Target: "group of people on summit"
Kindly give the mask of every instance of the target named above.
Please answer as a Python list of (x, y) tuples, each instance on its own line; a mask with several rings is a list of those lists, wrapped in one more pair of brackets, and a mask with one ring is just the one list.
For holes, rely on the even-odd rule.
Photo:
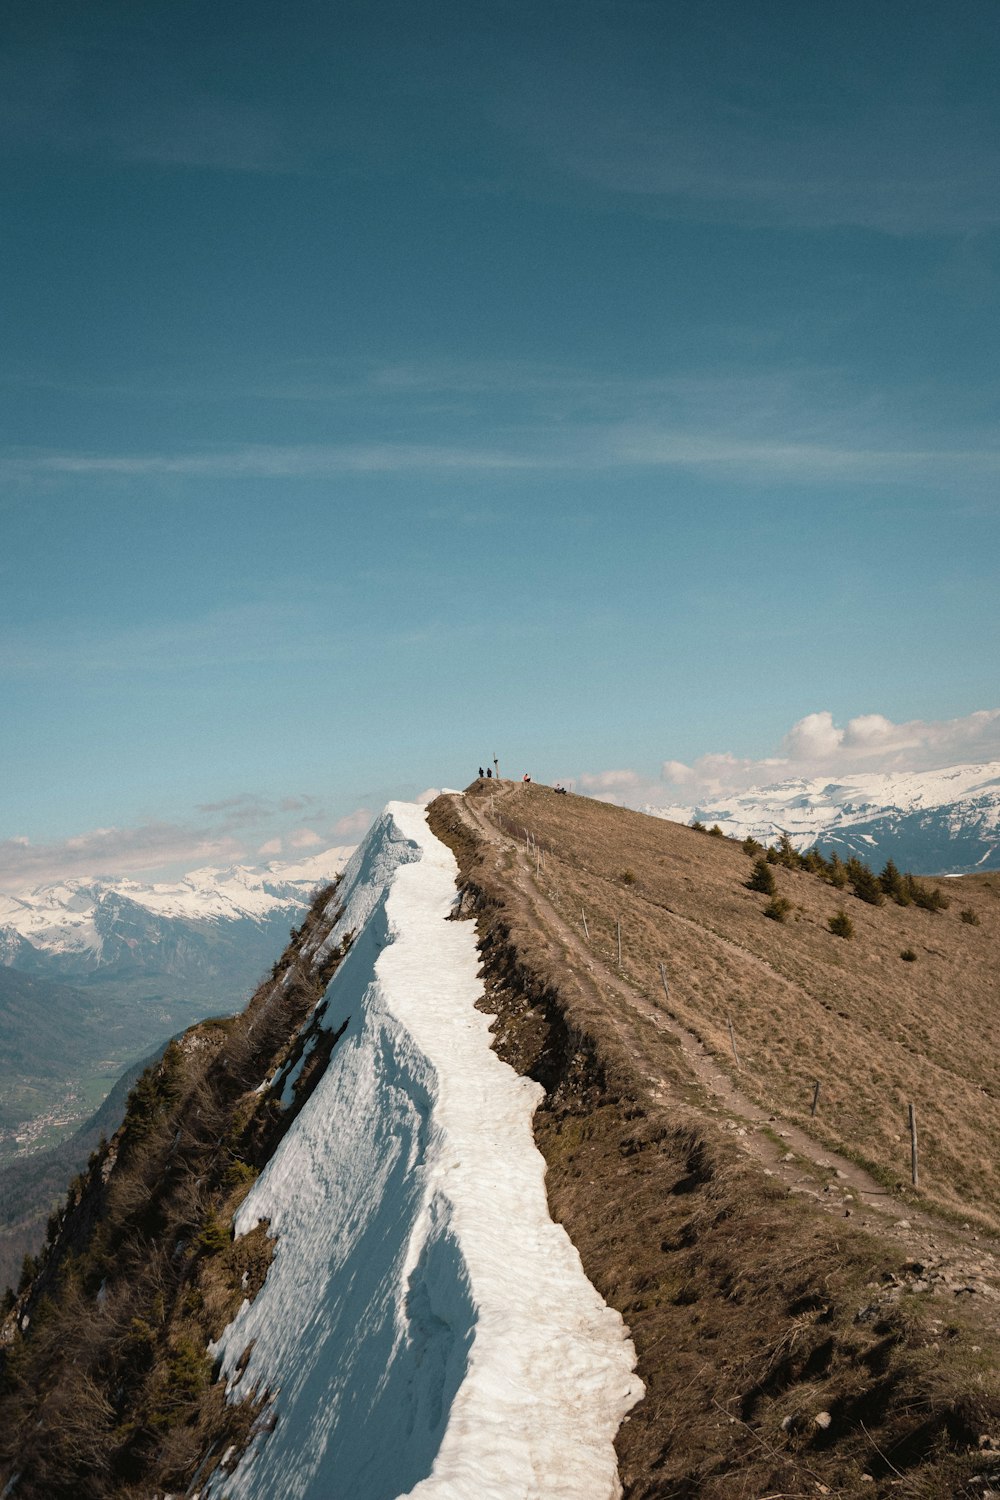
[[(485, 770), (481, 765), (477, 771), (479, 779), (499, 779), (498, 759), (494, 756), (493, 768), (487, 766)], [(553, 788), (556, 793), (567, 795), (567, 789), (557, 782)], [(527, 770), (522, 777), (522, 784), (529, 785), (533, 781)]]

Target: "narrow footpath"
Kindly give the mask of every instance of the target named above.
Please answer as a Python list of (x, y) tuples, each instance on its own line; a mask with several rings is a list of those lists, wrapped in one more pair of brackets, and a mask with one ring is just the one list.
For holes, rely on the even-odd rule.
[[(739, 1148), (785, 1185), (790, 1193), (801, 1195), (826, 1214), (854, 1219), (858, 1226), (900, 1242), (908, 1257), (900, 1285), (910, 1291), (941, 1290), (958, 1295), (975, 1294), (1000, 1305), (1000, 1255), (993, 1239), (969, 1226), (952, 1225), (940, 1217), (904, 1204), (853, 1161), (820, 1144), (798, 1125), (763, 1109), (740, 1088), (700, 1039), (662, 1005), (653, 1004), (602, 959), (584, 937), (565, 920), (545, 893), (522, 843), (497, 827), (485, 809), (463, 795), (454, 794), (456, 810), (475, 838), (508, 857), (503, 868), (535, 923), (563, 950), (568, 965), (607, 1001), (613, 997), (616, 1025), (658, 1100), (667, 1106), (681, 1102), (673, 1079), (657, 1058), (656, 1035), (679, 1045), (682, 1058), (700, 1092), (704, 1108), (723, 1131), (732, 1132)], [(501, 784), (495, 794), (504, 812), (518, 792)]]

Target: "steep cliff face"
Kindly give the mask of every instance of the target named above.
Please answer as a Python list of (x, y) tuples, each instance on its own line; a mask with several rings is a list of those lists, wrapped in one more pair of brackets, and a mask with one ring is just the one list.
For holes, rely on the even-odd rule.
[[(205, 1496), (396, 1497), (610, 1497), (620, 1492), (613, 1441), (625, 1412), (642, 1394), (623, 1321), (589, 1285), (566, 1231), (550, 1219), (530, 1117), (544, 1093), (491, 1051), (473, 924), (456, 920), (456, 861), (429, 831), (422, 809), (392, 804), (349, 866), (335, 898), (321, 905), (238, 1034), (255, 1063), (233, 1077), (234, 1036), (218, 1039), (197, 1027), (147, 1080), (108, 1156), (98, 1164), (41, 1273), (14, 1309), (6, 1411), (34, 1421), (27, 1437), (6, 1440), (12, 1496), (126, 1494), (142, 1484), (197, 1485)], [(63, 1321), (69, 1300), (102, 1350), (87, 1366), (87, 1391), (46, 1346), (45, 1319)], [(67, 1399), (84, 1406), (91, 1446), (84, 1453), (37, 1437), (65, 1416)], [(252, 1037), (297, 984), (302, 990), (290, 1034), (257, 1047)], [(121, 1281), (141, 1256), (158, 1266), (156, 1282), (140, 1300)], [(217, 1381), (197, 1349), (201, 1332), (211, 1335)], [(208, 1114), (212, 1124), (188, 1153), (186, 1135)], [(175, 1193), (152, 1188), (176, 1175)], [(141, 1153), (140, 1183), (128, 1180)], [(225, 1219), (235, 1209), (235, 1239)]]
[[(346, 938), (316, 959), (310, 949), (323, 941), (338, 913), (335, 888), (326, 887), (242, 1016), (195, 1025), (144, 1073), (129, 1098), (124, 1124), (70, 1188), (65, 1207), (49, 1221), (49, 1243), (36, 1270), (29, 1265), (0, 1330), (0, 1469), (12, 1495), (84, 1500), (185, 1488), (206, 1455), (246, 1441), (257, 1407), (226, 1404), (223, 1386), (213, 1382), (207, 1344), (266, 1277), (272, 1248), (264, 1227), (234, 1243), (230, 1229), (231, 1215), (297, 1115), (329, 1056), (329, 1040), (317, 1036), (326, 985), (350, 945)], [(280, 1068), (295, 1065), (309, 1047), (289, 1089), (268, 1087)]]

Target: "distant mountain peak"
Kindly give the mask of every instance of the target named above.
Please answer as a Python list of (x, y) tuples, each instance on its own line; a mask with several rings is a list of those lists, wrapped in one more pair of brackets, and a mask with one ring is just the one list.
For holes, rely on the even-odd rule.
[(302, 911), (316, 887), (336, 878), (353, 851), (353, 846), (338, 846), (294, 862), (273, 861), (258, 867), (239, 864), (201, 867), (171, 881), (145, 882), (126, 876), (87, 876), (46, 883), (35, 888), (0, 895), (0, 963), (19, 965), (52, 959), (66, 968), (90, 969), (119, 959), (123, 942), (131, 955), (143, 939), (159, 941), (170, 924), (249, 922), (257, 925)]
[(1000, 761), (955, 765), (936, 770), (856, 773), (836, 779), (798, 777), (692, 804), (644, 807), (645, 812), (679, 822), (699, 821), (720, 826), (725, 834), (741, 838), (752, 836), (768, 844), (785, 833), (799, 850), (817, 843), (864, 855), (869, 861), (892, 858), (898, 864), (927, 873), (957, 873), (1000, 867)]

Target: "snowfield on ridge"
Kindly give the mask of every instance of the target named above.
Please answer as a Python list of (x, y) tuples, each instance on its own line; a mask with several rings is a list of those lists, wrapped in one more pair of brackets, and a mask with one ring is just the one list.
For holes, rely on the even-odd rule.
[(236, 1216), (237, 1235), (267, 1218), (277, 1246), (264, 1286), (253, 1303), (246, 1303), (215, 1346), (234, 1399), (267, 1389), (272, 1398), (266, 1422), (231, 1474), (215, 1474), (205, 1495), (246, 1500), (392, 1500), (405, 1494), (436, 1500), (609, 1500), (620, 1493), (613, 1439), (625, 1414), (643, 1394), (625, 1324), (586, 1280), (576, 1248), (547, 1212), (543, 1160), (533, 1142), (531, 1118), (543, 1090), (502, 1062), (490, 1048), (490, 1018), (474, 1007), (482, 992), (474, 924), (455, 920), (455, 857), (430, 833), (422, 806), (392, 803), (352, 859), (336, 899), (344, 908), (318, 957), (351, 931), (355, 940), (327, 989), (326, 1027), (344, 1030), (320, 1081)]

